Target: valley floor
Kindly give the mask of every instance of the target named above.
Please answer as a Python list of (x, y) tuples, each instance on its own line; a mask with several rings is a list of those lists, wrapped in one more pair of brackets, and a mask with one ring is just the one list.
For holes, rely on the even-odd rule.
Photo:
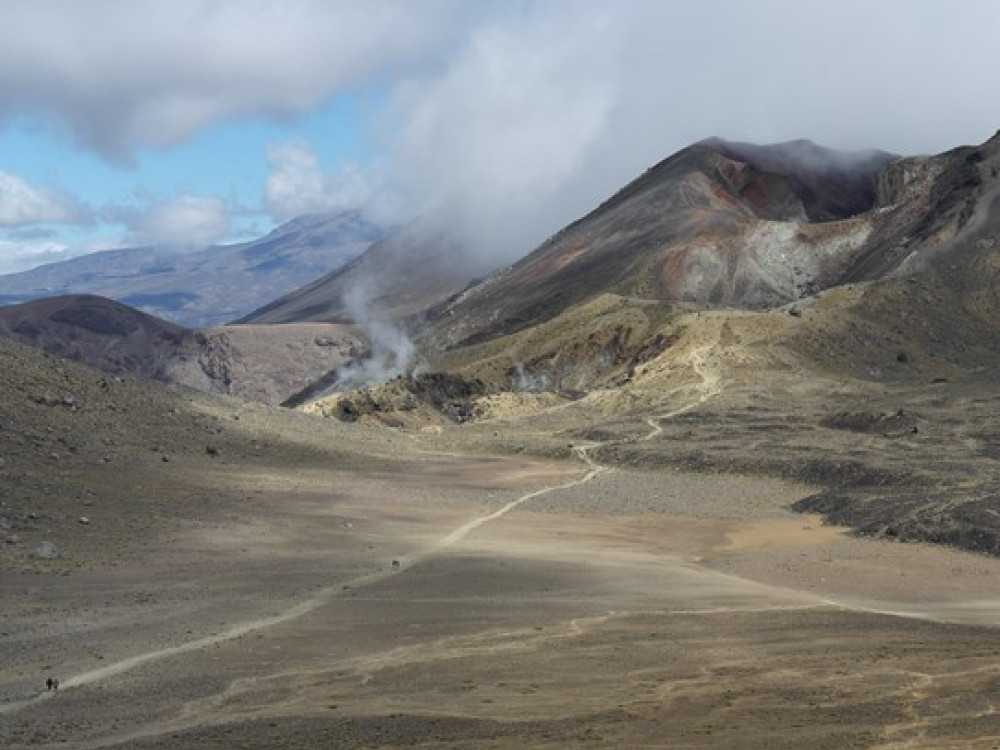
[[(237, 464), (186, 477), (187, 485), (226, 488), (243, 499), (179, 524), (123, 566), (97, 564), (72, 571), (15, 570), (1, 580), (4, 652), (0, 684), (0, 745), (7, 748), (334, 748), (338, 747), (877, 748), (993, 748), (1000, 733), (1000, 604), (995, 587), (1000, 561), (939, 547), (859, 539), (787, 507), (812, 491), (809, 487), (762, 478), (609, 468), (594, 462), (597, 444), (577, 443), (570, 461), (442, 453), (437, 435), (386, 431), (363, 447), (393, 458), (391, 471), (380, 465), (282, 468)], [(45, 691), (47, 676), (61, 679), (59, 691)]]

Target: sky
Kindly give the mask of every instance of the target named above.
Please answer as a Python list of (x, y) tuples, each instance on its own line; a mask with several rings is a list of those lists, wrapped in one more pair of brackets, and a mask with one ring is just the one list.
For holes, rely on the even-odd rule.
[(3, 0), (0, 21), (0, 274), (103, 249), (155, 244), (178, 251), (257, 237), (296, 215), (357, 209), (387, 227), (420, 216), (436, 216), (454, 231), (469, 253), (499, 264), (516, 259), (667, 155), (707, 136), (766, 143), (802, 138), (843, 149), (877, 148), (905, 155), (933, 153), (989, 139), (1000, 127), (1000, 99), (991, 93), (993, 73), (1000, 68), (1000, 4), (989, 0), (848, 0), (820, 3), (783, 0), (111, 0)]

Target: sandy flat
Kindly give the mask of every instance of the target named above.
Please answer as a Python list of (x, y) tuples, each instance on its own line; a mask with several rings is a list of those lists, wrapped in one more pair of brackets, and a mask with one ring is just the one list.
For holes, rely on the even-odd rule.
[[(128, 748), (409, 746), (554, 747), (939, 747), (938, 739), (960, 737), (964, 747), (985, 747), (1000, 728), (991, 699), (1000, 680), (995, 634), (1000, 615), (994, 585), (1000, 562), (940, 548), (863, 540), (786, 509), (809, 488), (771, 480), (663, 472), (632, 472), (584, 463), (421, 454), (419, 468), (399, 473), (312, 472), (212, 478), (260, 490), (240, 515), (201, 523), (126, 569), (99, 569), (71, 576), (18, 575), (3, 579), (5, 644), (0, 714), (4, 747)], [(44, 691), (46, 674), (61, 676), (59, 693)]]

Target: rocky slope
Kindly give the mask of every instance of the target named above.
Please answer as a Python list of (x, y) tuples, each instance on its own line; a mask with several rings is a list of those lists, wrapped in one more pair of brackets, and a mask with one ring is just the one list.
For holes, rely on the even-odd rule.
[(364, 322), (368, 320), (399, 321), (413, 317), (419, 318), (423, 312), (463, 288), (476, 274), (490, 270), (487, 265), (466, 256), (456, 242), (444, 231), (417, 221), (374, 244), (353, 261), (242, 317), (240, 323), (336, 322)]
[(114, 375), (129, 375), (165, 383), (185, 385), (204, 392), (223, 394), (265, 403), (278, 404), (364, 351), (365, 343), (355, 328), (328, 324), (298, 324), (282, 326), (222, 326), (197, 330), (185, 329), (116, 302), (92, 295), (69, 295), (0, 308), (0, 337), (17, 339), (61, 358), (82, 362)]
[[(0, 386), (0, 569), (57, 576), (95, 565), (116, 567), (144, 560), (152, 541), (171, 535), (177, 545), (198, 527), (191, 522), (227, 509), (237, 513), (249, 494), (213, 481), (221, 470), (249, 476), (275, 466), (287, 470), (331, 468), (346, 454), (342, 447), (316, 438), (316, 423), (293, 411), (252, 404), (152, 382), (127, 375), (109, 376), (82, 363), (67, 361), (6, 337), (0, 337), (0, 364), (5, 374)], [(357, 436), (351, 444), (359, 449), (353, 461), (365, 461), (365, 439)], [(7, 604), (20, 595), (9, 587), (4, 590)], [(52, 623), (69, 615), (61, 609), (49, 617)], [(47, 578), (39, 575), (35, 585), (47, 585)], [(38, 550), (43, 540), (54, 547)], [(388, 460), (375, 464), (384, 470)]]
[[(861, 259), (899, 241), (902, 208), (894, 207), (884, 173), (895, 157), (883, 152), (841, 153), (801, 141), (762, 147), (710, 139), (689, 147), (658, 164), (585, 217), (569, 226), (522, 260), (467, 291), (442, 310), (432, 338), (437, 346), (450, 347), (508, 333), (545, 320), (600, 293), (700, 304), (704, 306), (760, 309), (781, 304), (836, 284), (850, 276)], [(897, 167), (907, 173), (920, 170), (920, 166)]]
[[(572, 455), (566, 444), (596, 444), (592, 454), (605, 464), (776, 475), (814, 485), (818, 491), (798, 507), (891, 539), (935, 541), (1000, 555), (995, 405), (1000, 369), (1000, 142), (1000, 137), (935, 156), (886, 161), (882, 166), (816, 180), (789, 168), (776, 178), (757, 150), (705, 142), (670, 159), (523, 260), (442, 306), (423, 342), (441, 346), (434, 363), (466, 386), (434, 389), (426, 400), (455, 420), (484, 420), (497, 434), (550, 434), (551, 443), (541, 455)], [(418, 378), (357, 394), (333, 395), (313, 408), (334, 418), (408, 425), (426, 381)], [(711, 183), (705, 166), (742, 173), (741, 180)], [(768, 201), (757, 198), (761, 180), (771, 192)]]
[(0, 276), (0, 304), (12, 304), (45, 297), (73, 294), (95, 294), (107, 297), (186, 327), (224, 324), (353, 259), (384, 234), (382, 230), (354, 211), (340, 214), (303, 216), (284, 224), (259, 240), (227, 246), (216, 246), (185, 252), (167, 248), (148, 247), (105, 251), (11, 275)]

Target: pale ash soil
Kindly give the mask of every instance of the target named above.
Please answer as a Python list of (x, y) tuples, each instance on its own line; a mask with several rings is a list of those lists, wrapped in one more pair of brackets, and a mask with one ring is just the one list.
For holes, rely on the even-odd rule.
[[(574, 460), (556, 462), (437, 453), (435, 447), (463, 434), (417, 435), (369, 429), (363, 448), (372, 458), (354, 467), (216, 467), (185, 479), (200, 488), (225, 487), (248, 499), (217, 516), (206, 514), (120, 569), (97, 564), (66, 575), (15, 571), (3, 577), (4, 647), (0, 741), (9, 748), (365, 747), (994, 747), (1000, 724), (993, 707), (1000, 684), (995, 583), (1000, 561), (933, 547), (858, 540), (786, 507), (811, 488), (765, 479), (612, 469), (591, 462), (592, 446), (576, 445)], [(59, 693), (44, 692), (44, 679), (52, 673), (63, 681)], [(316, 420), (344, 441), (353, 431)]]
[[(861, 539), (788, 508), (817, 487), (747, 475), (637, 469), (616, 455), (663, 454), (677, 429), (710, 439), (695, 417), (726, 408), (721, 369), (710, 348), (696, 341), (677, 355), (691, 367), (639, 374), (632, 389), (478, 424), (424, 431), (392, 430), (162, 392), (133, 382), (88, 386), (69, 365), (62, 380), (81, 404), (74, 413), (34, 402), (35, 391), (51, 387), (24, 354), (11, 381), (32, 407), (5, 412), (4, 517), (25, 525), (20, 544), (4, 546), (0, 584), (0, 746), (7, 748), (334, 748), (338, 747), (993, 748), (1000, 733), (1000, 603), (995, 592), (1000, 560), (932, 546)], [(53, 561), (30, 558), (30, 546), (50, 535), (64, 554)], [(95, 446), (112, 404), (113, 424), (132, 438)], [(44, 691), (49, 675), (63, 681), (59, 692)]]

